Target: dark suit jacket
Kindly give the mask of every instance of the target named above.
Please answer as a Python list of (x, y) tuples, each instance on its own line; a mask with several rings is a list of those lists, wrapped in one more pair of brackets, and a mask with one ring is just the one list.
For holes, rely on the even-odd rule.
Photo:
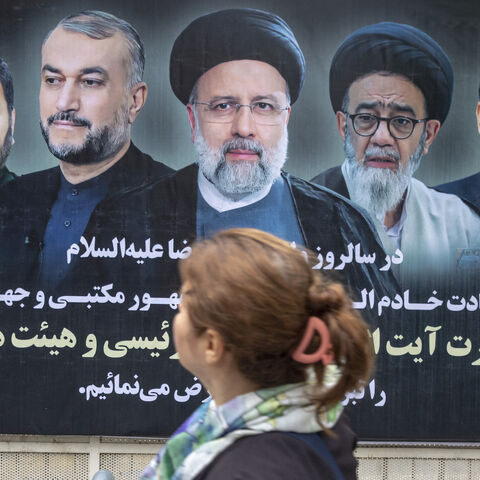
[(433, 188), (438, 191), (457, 195), (469, 204), (474, 206), (477, 210), (480, 209), (480, 172), (468, 177), (455, 181), (439, 185)]
[[(30, 286), (35, 282), (39, 272), (44, 233), (49, 219), (52, 206), (56, 200), (61, 178), (61, 171), (58, 166), (49, 169), (24, 175), (11, 182), (0, 191), (0, 275), (2, 284), (10, 288), (21, 285)], [(106, 198), (100, 204), (107, 201), (113, 196), (152, 181), (173, 171), (170, 167), (155, 161), (148, 155), (143, 153), (131, 144), (125, 155), (113, 167), (113, 177), (109, 185)]]
[(0, 168), (0, 187), (2, 187), (8, 183), (9, 182), (15, 179), (17, 176), (16, 174), (8, 170), (9, 169), (5, 166), (4, 166)]

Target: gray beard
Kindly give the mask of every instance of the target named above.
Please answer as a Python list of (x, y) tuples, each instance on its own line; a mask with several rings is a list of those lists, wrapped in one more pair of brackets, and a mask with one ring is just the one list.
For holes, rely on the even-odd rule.
[[(86, 165), (98, 163), (113, 157), (119, 152), (129, 139), (128, 106), (126, 103), (118, 109), (111, 124), (98, 128), (93, 129), (90, 122), (82, 119), (87, 124), (88, 131), (84, 143), (81, 145), (61, 144), (55, 145), (50, 142), (49, 131), (49, 126), (52, 122), (53, 116), (48, 119), (45, 125), (40, 121), (41, 131), (51, 153), (58, 159), (73, 165)], [(74, 114), (62, 112), (64, 119), (69, 119), (69, 114), (74, 118)]]
[[(386, 213), (398, 206), (403, 198), (414, 173), (420, 165), (426, 138), (426, 131), (423, 133), (416, 151), (411, 155), (405, 168), (399, 163), (400, 157), (398, 152), (391, 148), (374, 147), (368, 148), (360, 164), (357, 160), (348, 129), (347, 127), (344, 148), (346, 163), (346, 172), (349, 178), (348, 186), (351, 199), (364, 208), (373, 216), (383, 223)], [(396, 171), (386, 168), (373, 168), (364, 166), (365, 158), (378, 155), (387, 156), (396, 161), (398, 167)]]
[[(287, 128), (275, 147), (266, 149), (256, 140), (240, 137), (234, 138), (224, 143), (220, 149), (215, 149), (209, 146), (198, 128), (195, 133), (194, 144), (196, 156), (196, 161), (203, 175), (227, 198), (237, 201), (249, 194), (259, 191), (266, 186), (271, 184), (280, 176), (282, 168), (286, 161), (287, 156), (288, 138)], [(226, 152), (235, 149), (250, 150), (256, 152), (259, 157), (259, 162), (244, 161), (237, 161), (229, 164), (226, 160)]]

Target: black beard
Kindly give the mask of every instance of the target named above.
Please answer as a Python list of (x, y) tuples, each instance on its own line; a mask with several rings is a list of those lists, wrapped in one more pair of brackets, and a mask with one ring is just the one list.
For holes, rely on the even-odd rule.
[(51, 153), (60, 160), (70, 164), (78, 166), (96, 164), (114, 156), (123, 148), (126, 142), (118, 142), (114, 144), (111, 140), (114, 136), (111, 131), (112, 127), (107, 125), (93, 133), (89, 130), (86, 136), (85, 142), (81, 146), (59, 145), (51, 145), (49, 138), (49, 133), (40, 120), (40, 125), (43, 136)]

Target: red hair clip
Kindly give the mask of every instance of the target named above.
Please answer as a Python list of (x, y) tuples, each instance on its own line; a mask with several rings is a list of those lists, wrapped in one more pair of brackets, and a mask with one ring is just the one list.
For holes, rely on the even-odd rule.
[[(333, 362), (334, 357), (328, 329), (325, 323), (318, 317), (310, 316), (302, 339), (299, 345), (293, 353), (292, 358), (300, 363), (310, 364), (315, 363), (321, 360), (325, 366)], [(321, 343), (317, 351), (309, 354), (305, 353), (305, 351), (311, 343), (315, 331), (319, 333), (321, 337)]]

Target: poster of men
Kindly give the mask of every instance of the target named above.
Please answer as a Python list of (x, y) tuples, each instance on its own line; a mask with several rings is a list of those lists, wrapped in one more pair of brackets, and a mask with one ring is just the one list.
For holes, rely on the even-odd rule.
[(267, 231), (316, 256), (315, 269), (344, 284), (368, 325), (376, 356), (375, 374), (362, 390), (349, 393), (343, 403), (362, 441), (478, 441), (478, 435), (465, 419), (475, 418), (480, 392), (477, 370), (480, 366), (480, 205), (479, 201), (480, 103), (480, 7), (473, 2), (405, 1), (396, 6), (378, 0), (329, 2), (247, 1), (87, 0), (81, 6), (70, 0), (59, 2), (1, 2), (0, 35), (0, 292), (0, 400), (5, 407), (0, 417), (0, 434), (168, 436), (209, 394), (198, 380), (180, 366), (171, 327), (181, 299), (178, 263), (189, 256), (193, 243), (228, 228), (247, 227)]

